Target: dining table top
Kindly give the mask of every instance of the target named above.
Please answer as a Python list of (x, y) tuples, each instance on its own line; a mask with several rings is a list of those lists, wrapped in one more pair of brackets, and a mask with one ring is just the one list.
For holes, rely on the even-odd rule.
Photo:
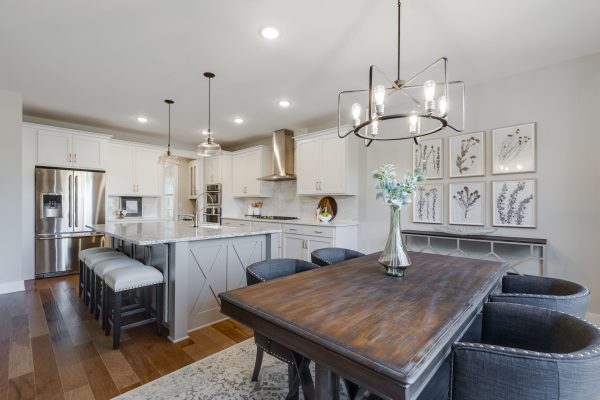
[(374, 254), (220, 294), (223, 312), (237, 319), (250, 319), (250, 315), (268, 322), (271, 326), (283, 329), (347, 360), (383, 375), (403, 385), (411, 385), (437, 354), (456, 340), (465, 328), (466, 322), (474, 317), (490, 292), (497, 287), (507, 268), (498, 262), (414, 252), (409, 252), (412, 263), (403, 278), (387, 276), (384, 267), (378, 263), (379, 253)]

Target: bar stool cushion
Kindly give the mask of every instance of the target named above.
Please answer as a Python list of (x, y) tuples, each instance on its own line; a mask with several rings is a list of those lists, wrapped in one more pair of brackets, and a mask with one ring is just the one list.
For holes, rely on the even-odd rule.
[(98, 264), (105, 261), (113, 259), (124, 258), (129, 258), (128, 256), (120, 252), (115, 252), (113, 253), (101, 253), (89, 256), (85, 259), (85, 264), (87, 268), (93, 271), (94, 267)]
[(316, 250), (311, 253), (311, 261), (315, 264), (321, 266), (326, 266), (334, 264), (339, 263), (352, 259), (364, 256), (365, 254), (353, 250), (342, 248), (324, 248)]
[(94, 268), (94, 272), (97, 277), (103, 279), (105, 274), (111, 271), (122, 268), (129, 267), (133, 267), (144, 266), (144, 264), (137, 260), (130, 258), (125, 257), (121, 257), (100, 262)]
[(115, 292), (123, 291), (163, 283), (163, 274), (155, 268), (150, 266), (138, 266), (140, 267), (122, 268), (113, 270), (105, 274), (104, 277), (105, 284)]
[(79, 260), (83, 262), (84, 262), (87, 257), (92, 255), (95, 254), (112, 252), (116, 252), (117, 251), (112, 248), (106, 247), (97, 247), (93, 248), (90, 248), (82, 250), (79, 253)]

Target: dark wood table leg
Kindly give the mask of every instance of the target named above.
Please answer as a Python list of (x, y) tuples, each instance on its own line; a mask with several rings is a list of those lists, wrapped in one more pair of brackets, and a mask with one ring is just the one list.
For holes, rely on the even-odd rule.
[(339, 400), (340, 389), (339, 384), (339, 377), (333, 372), (322, 365), (315, 362), (315, 373), (316, 383), (315, 381), (316, 397), (317, 400)]

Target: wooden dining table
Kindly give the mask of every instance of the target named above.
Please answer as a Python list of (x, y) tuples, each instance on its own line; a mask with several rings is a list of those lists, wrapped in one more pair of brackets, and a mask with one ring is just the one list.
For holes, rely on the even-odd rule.
[(440, 367), (451, 351), (452, 344), (460, 339), (479, 313), (489, 294), (497, 288), (508, 267), (498, 262), (413, 252), (409, 254), (413, 264), (402, 278), (387, 276), (383, 267), (378, 262), (378, 253), (220, 294), (222, 313), (246, 325), (314, 362), (315, 366), (315, 397), (320, 400), (339, 398), (339, 375), (386, 399), (415, 399)]

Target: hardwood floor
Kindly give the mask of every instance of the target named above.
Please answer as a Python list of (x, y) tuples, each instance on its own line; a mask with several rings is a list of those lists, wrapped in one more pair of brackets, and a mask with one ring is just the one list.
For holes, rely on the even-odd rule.
[(112, 339), (102, 333), (99, 323), (94, 320), (78, 296), (77, 286), (78, 280), (77, 275), (62, 277), (26, 282), (26, 292), (0, 295), (0, 400), (28, 399), (57, 400), (109, 399), (247, 339), (252, 337), (252, 330), (231, 320), (226, 320), (190, 333), (190, 339), (173, 345), (165, 336), (157, 337), (153, 325), (127, 331), (123, 334), (120, 349), (116, 351), (112, 350)]

